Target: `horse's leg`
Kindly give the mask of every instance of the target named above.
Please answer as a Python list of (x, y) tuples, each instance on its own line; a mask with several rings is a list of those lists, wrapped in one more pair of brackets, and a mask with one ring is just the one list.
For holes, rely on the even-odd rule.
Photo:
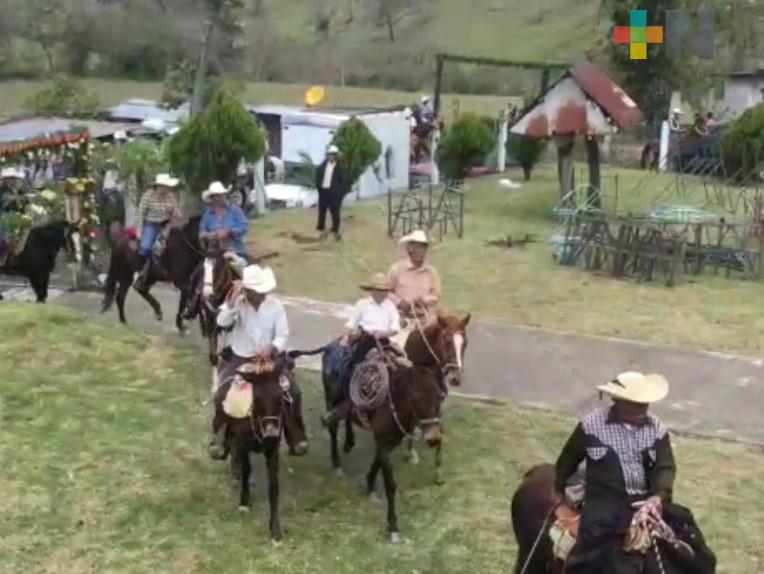
[(380, 456), (379, 451), (377, 451), (367, 474), (367, 491), (369, 496), (373, 496), (375, 491), (376, 485), (376, 479), (379, 471), (381, 467)]
[(277, 446), (266, 454), (266, 463), (268, 475), (268, 490), (270, 513), (269, 525), (271, 538), (274, 542), (280, 542), (282, 538), (282, 532), (280, 523), (279, 506), (279, 451)]
[(249, 482), (252, 469), (249, 457), (249, 452), (247, 448), (242, 448), (242, 445), (238, 445), (236, 451), (237, 451), (240, 467), (241, 474), (240, 479), (240, 493), (239, 510), (244, 511), (248, 511), (250, 507), (250, 487)]
[(395, 504), (395, 498), (397, 487), (394, 475), (393, 465), (388, 452), (378, 451), (378, 456), (383, 475), (387, 504), (387, 520), (389, 539), (391, 543), (396, 543), (400, 542), (400, 534), (398, 528)]
[(415, 448), (413, 438), (407, 438), (407, 449), (406, 460), (410, 463), (415, 466), (419, 464), (420, 460), (417, 450)]
[(341, 462), (338, 447), (338, 431), (339, 421), (336, 420), (332, 420), (329, 425), (330, 442), (332, 467), (336, 473), (341, 474)]
[(153, 284), (147, 284), (138, 289), (136, 289), (141, 296), (147, 301), (152, 308), (154, 312), (156, 320), (161, 321), (163, 320), (163, 316), (160, 304), (150, 293), (150, 289)]
[(355, 438), (353, 424), (351, 418), (347, 417), (345, 420), (345, 430), (344, 453), (350, 453), (355, 446)]
[(116, 299), (120, 323), (126, 324), (127, 322), (125, 312), (125, 303), (128, 291), (130, 286), (130, 282), (120, 281), (118, 287), (116, 295)]
[(38, 272), (33, 271), (29, 276), (29, 280), (36, 297), (36, 303), (45, 303), (47, 296), (47, 290), (44, 285), (44, 280), (42, 274)]
[(442, 477), (442, 468), (441, 470), (442, 462), (442, 442), (435, 447), (435, 479), (434, 481), (436, 485), (443, 485), (445, 482)]
[(183, 316), (183, 312), (186, 306), (188, 298), (188, 289), (180, 289), (180, 299), (178, 308), (176, 316), (176, 326), (178, 330), (181, 334), (185, 334), (187, 330), (185, 324)]
[(210, 363), (214, 368), (217, 364), (218, 360), (218, 334), (217, 330), (215, 326), (209, 318), (210, 323), (207, 327), (208, 332), (207, 336), (208, 344), (208, 355)]

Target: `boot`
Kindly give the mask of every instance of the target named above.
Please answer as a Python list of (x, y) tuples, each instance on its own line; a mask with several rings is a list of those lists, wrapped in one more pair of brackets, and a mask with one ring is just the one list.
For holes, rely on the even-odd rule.
[(321, 416), (321, 422), (323, 426), (328, 427), (332, 424), (345, 419), (349, 414), (351, 405), (349, 400), (344, 400), (336, 405), (329, 411)]
[(223, 460), (227, 457), (226, 438), (226, 434), (227, 428), (225, 424), (219, 429), (217, 430), (212, 438), (208, 447), (208, 454), (212, 460)]
[(133, 287), (139, 291), (143, 289), (147, 283), (151, 268), (152, 260), (150, 256), (149, 256), (142, 259), (142, 267), (140, 271), (134, 276)]

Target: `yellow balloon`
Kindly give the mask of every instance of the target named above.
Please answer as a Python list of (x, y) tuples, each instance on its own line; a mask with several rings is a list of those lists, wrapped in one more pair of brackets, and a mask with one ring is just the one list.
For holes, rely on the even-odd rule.
[(324, 99), (325, 95), (325, 88), (322, 86), (312, 86), (308, 88), (305, 94), (305, 102), (308, 107), (312, 107), (318, 105)]

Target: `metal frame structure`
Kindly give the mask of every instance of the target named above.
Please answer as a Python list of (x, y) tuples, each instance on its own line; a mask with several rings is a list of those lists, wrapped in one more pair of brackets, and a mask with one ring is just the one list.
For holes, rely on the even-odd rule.
[(454, 229), (458, 238), (462, 238), (464, 231), (464, 193), (461, 188), (463, 182), (453, 181), (442, 185), (434, 185), (430, 184), (397, 194), (397, 204), (392, 191), (388, 191), (388, 236), (393, 237), (397, 233), (404, 235), (421, 228), (431, 234), (436, 229), (439, 241), (448, 234), (449, 229)]

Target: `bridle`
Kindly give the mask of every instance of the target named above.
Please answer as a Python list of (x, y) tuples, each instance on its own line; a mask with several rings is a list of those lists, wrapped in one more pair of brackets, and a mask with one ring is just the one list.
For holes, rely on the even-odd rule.
[[(254, 437), (257, 442), (262, 443), (265, 441), (265, 427), (268, 422), (273, 422), (278, 430), (280, 437), (283, 429), (283, 412), (280, 411), (278, 415), (258, 416), (255, 407), (256, 403), (253, 398), (252, 406), (248, 418), (250, 423), (250, 427)], [(279, 379), (278, 384), (281, 392), (281, 396), (279, 401), (279, 405), (286, 403), (292, 407), (294, 400), (289, 391), (289, 387), (285, 388), (281, 383), (280, 378), (284, 375), (279, 375)], [(250, 382), (253, 386), (255, 383)]]
[(416, 313), (412, 313), (416, 328), (420, 335), (431, 357), (432, 357), (441, 373), (441, 376), (445, 377), (450, 372), (456, 371), (457, 373), (461, 373), (463, 369), (458, 363), (452, 362), (443, 362), (432, 346), (420, 321)]

